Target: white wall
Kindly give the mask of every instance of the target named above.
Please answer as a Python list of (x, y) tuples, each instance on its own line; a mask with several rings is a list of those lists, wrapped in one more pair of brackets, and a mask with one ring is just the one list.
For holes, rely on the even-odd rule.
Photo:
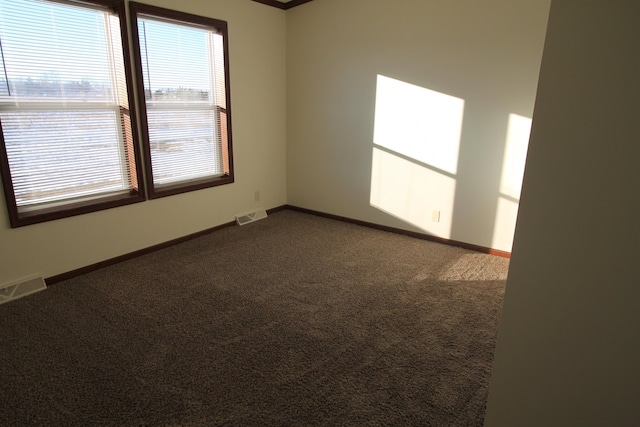
[[(154, 0), (150, 4), (229, 21), (231, 100), (235, 180), (233, 184), (65, 219), (14, 229), (10, 228), (2, 193), (0, 201), (0, 284), (17, 280), (29, 275), (38, 274), (48, 277), (232, 221), (235, 214), (257, 207), (272, 208), (286, 203), (286, 41), (286, 24), (284, 11), (247, 0), (183, 0), (179, 2), (168, 0)], [(254, 191), (261, 191), (261, 202), (254, 202)]]
[[(288, 204), (507, 251), (511, 249), (530, 120), (532, 113), (550, 0), (451, 0), (318, 0), (287, 11), (287, 178)], [(433, 211), (440, 211), (440, 222), (433, 222)]]
[(640, 419), (640, 308), (640, 166), (640, 49), (639, 2), (624, 0), (598, 0), (591, 1), (553, 0), (537, 95), (528, 160), (486, 415), (486, 426), (637, 426)]

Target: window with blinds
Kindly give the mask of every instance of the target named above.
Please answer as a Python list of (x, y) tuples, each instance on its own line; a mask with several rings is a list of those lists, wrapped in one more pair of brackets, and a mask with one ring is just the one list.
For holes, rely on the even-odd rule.
[(134, 43), (135, 60), (139, 84), (139, 98), (145, 102), (140, 102), (142, 142), (146, 158), (146, 174), (150, 198), (159, 197), (233, 182), (231, 148), (229, 102), (227, 31), (226, 22), (182, 13), (139, 3), (131, 2), (130, 6)]
[(123, 2), (114, 0), (55, 1), (39, 0), (0, 0), (0, 119), (1, 127), (0, 150), (0, 169), (12, 226), (24, 225), (143, 200), (135, 135), (125, 70), (129, 69), (123, 54), (122, 26), (125, 18)]

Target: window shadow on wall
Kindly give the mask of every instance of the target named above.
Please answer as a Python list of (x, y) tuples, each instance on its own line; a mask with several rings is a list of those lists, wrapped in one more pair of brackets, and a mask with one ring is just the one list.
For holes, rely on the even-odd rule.
[(371, 179), (370, 204), (380, 210), (390, 214), (431, 234), (445, 238), (450, 238), (453, 208), (456, 188), (456, 176), (465, 100), (384, 76), (378, 75), (377, 81)]
[[(511, 251), (531, 123), (531, 119), (520, 115), (487, 109), (477, 105), (470, 106), (464, 99), (384, 76), (377, 75), (370, 194), (369, 203), (373, 207), (431, 235), (453, 240), (458, 240), (506, 251)], [(461, 236), (476, 236), (476, 242)]]

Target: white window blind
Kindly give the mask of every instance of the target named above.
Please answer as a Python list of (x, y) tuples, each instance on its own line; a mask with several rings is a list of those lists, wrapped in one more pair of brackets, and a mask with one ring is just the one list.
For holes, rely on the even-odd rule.
[(105, 9), (85, 3), (66, 3), (37, 0), (0, 0), (0, 43), (2, 62), (0, 72), (0, 120), (17, 212), (22, 212), (134, 191), (138, 188), (135, 166), (119, 18)]
[(222, 176), (229, 173), (227, 134), (226, 127), (227, 119), (223, 35), (218, 33), (216, 29), (176, 22), (145, 14), (138, 14), (137, 23), (146, 112), (146, 124), (149, 148), (151, 158), (152, 180), (151, 191), (177, 184), (185, 184)]

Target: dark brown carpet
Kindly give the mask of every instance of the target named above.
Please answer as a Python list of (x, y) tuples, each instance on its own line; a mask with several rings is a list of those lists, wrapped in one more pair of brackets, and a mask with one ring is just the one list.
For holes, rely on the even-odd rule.
[(482, 426), (491, 366), (508, 265), (505, 259), (291, 211), (280, 211), (266, 219), (241, 227), (227, 228), (201, 238), (57, 284), (44, 291), (0, 306), (0, 425), (150, 425), (241, 426), (345, 425)]

